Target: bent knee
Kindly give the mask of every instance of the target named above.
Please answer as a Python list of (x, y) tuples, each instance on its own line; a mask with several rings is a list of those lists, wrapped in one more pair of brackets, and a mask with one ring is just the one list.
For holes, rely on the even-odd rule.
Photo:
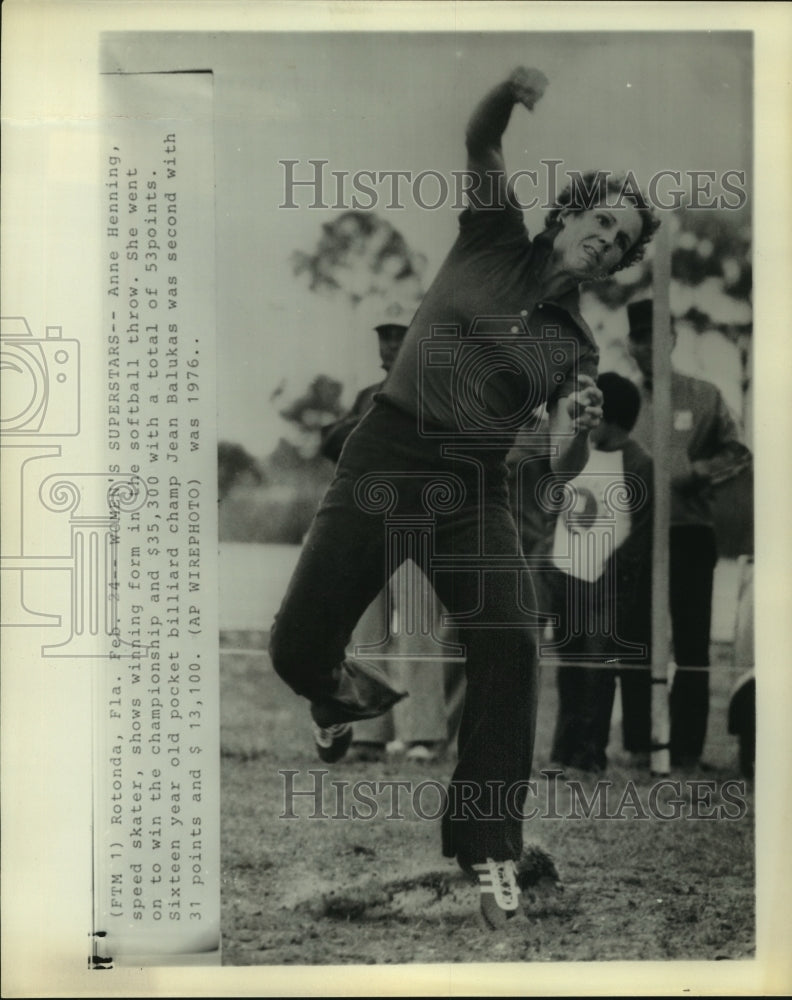
[(310, 627), (288, 628), (285, 623), (276, 621), (271, 632), (269, 646), (269, 653), (274, 671), (283, 680), (297, 693), (309, 697), (315, 696), (320, 677), (325, 671), (324, 659), (312, 643)]
[(288, 682), (292, 679), (298, 667), (297, 659), (294, 653), (294, 643), (289, 641), (288, 631), (276, 620), (271, 631), (268, 649), (273, 668), (277, 675)]

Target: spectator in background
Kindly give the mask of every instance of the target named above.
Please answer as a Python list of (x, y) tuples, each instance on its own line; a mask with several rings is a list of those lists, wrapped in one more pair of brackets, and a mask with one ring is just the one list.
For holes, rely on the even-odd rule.
[[(640, 394), (632, 381), (610, 372), (600, 375), (597, 383), (603, 395), (603, 419), (601, 425), (590, 432), (591, 454), (582, 472), (564, 486), (566, 496), (553, 529), (552, 558), (555, 569), (547, 573), (550, 609), (557, 618), (553, 648), (560, 659), (557, 675), (559, 704), (551, 755), (552, 762), (590, 772), (605, 771), (618, 661), (623, 665), (622, 692), (626, 716), (635, 717), (643, 706), (634, 699), (648, 699), (650, 687), (637, 679), (642, 674), (647, 681), (651, 623), (652, 461), (646, 451), (629, 437), (640, 409)], [(634, 746), (633, 733), (625, 731), (626, 749), (649, 749)]]
[[(674, 657), (677, 668), (670, 695), (670, 754), (673, 767), (691, 768), (699, 766), (706, 736), (709, 707), (709, 655), (713, 583), (717, 549), (711, 502), (713, 488), (739, 474), (751, 464), (751, 453), (739, 439), (738, 428), (719, 390), (711, 383), (671, 370), (671, 447), (670, 602)], [(641, 373), (642, 408), (633, 433), (636, 440), (651, 452), (652, 444), (653, 387), (652, 380), (652, 301), (648, 299), (628, 304), (628, 348)], [(643, 724), (647, 736), (651, 724), (647, 712)], [(672, 327), (671, 351), (677, 337)]]
[[(334, 462), (338, 461), (344, 444), (351, 431), (355, 428), (363, 415), (371, 408), (374, 396), (383, 386), (385, 380), (381, 381), (365, 388), (358, 393), (349, 412), (340, 419), (322, 428), (320, 450), (322, 455)], [(386, 322), (374, 328), (377, 334), (381, 365), (387, 376), (397, 356), (407, 330), (405, 325), (392, 322)]]
[[(385, 757), (387, 743), (403, 743), (408, 759), (427, 761), (437, 757), (448, 742), (449, 736), (445, 699), (445, 671), (451, 671), (454, 665), (422, 660), (421, 653), (436, 653), (436, 647), (422, 649), (427, 645), (419, 633), (405, 640), (402, 616), (404, 611), (398, 595), (409, 579), (418, 587), (428, 586), (428, 582), (408, 576), (407, 565), (402, 565), (363, 615), (352, 635), (350, 647), (379, 644), (388, 635), (391, 641), (379, 652), (388, 656), (387, 671), (395, 686), (411, 695), (384, 715), (354, 723), (351, 748), (358, 760), (379, 760)], [(372, 404), (374, 396), (385, 382), (379, 382), (364, 389), (358, 394), (348, 414), (322, 429), (321, 454), (337, 462), (347, 437)], [(387, 321), (374, 328), (378, 336), (379, 350), (383, 371), (390, 372), (408, 327)], [(456, 665), (457, 684), (464, 681), (464, 671)], [(438, 637), (443, 633), (437, 619), (433, 634)]]

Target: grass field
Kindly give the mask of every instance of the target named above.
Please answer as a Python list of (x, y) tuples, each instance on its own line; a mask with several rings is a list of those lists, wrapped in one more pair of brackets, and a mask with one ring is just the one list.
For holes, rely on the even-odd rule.
[[(733, 676), (730, 646), (716, 643), (709, 735), (705, 755), (712, 771), (670, 776), (683, 782), (680, 810), (689, 817), (694, 796), (704, 796), (699, 815), (724, 814), (740, 818), (663, 820), (623, 805), (628, 786), (646, 807), (654, 781), (646, 772), (630, 772), (615, 727), (611, 738), (607, 818), (585, 817), (575, 804), (571, 782), (544, 777), (555, 713), (555, 669), (544, 667), (535, 760), (538, 802), (546, 802), (551, 783), (557, 792), (556, 817), (525, 822), (525, 839), (553, 855), (564, 888), (549, 884), (525, 895), (525, 912), (497, 937), (479, 925), (477, 892), (462, 881), (454, 863), (440, 856), (438, 821), (422, 819), (407, 806), (393, 819), (392, 791), (376, 798), (379, 807), (373, 819), (351, 819), (331, 780), (447, 781), (453, 767), (453, 751), (436, 763), (419, 764), (396, 758), (375, 764), (347, 761), (322, 766), (314, 756), (306, 705), (273, 674), (258, 632), (240, 631), (225, 634), (221, 659), (222, 711), (222, 913), (225, 965), (328, 965), (392, 963), (746, 959), (754, 955), (754, 808), (752, 788), (725, 783), (739, 780), (735, 739), (727, 734), (725, 716)], [(312, 788), (311, 770), (324, 769), (324, 798), (314, 819), (315, 801), (305, 796), (292, 799), (293, 818), (283, 818), (287, 779), (297, 791)], [(580, 790), (590, 799), (596, 790), (593, 779), (581, 779)], [(428, 795), (422, 806), (430, 814), (433, 800)]]

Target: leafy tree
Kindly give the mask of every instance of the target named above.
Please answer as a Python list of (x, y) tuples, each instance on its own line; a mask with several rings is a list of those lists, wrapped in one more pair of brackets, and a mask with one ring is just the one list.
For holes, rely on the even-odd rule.
[(250, 482), (261, 484), (264, 478), (256, 460), (240, 445), (221, 441), (218, 445), (218, 500), (223, 500), (235, 485), (246, 479)]
[(288, 421), (309, 432), (339, 417), (343, 411), (340, 401), (343, 388), (342, 383), (326, 375), (318, 375), (310, 384), (304, 394), (280, 411), (280, 415)]
[[(751, 302), (752, 282), (750, 217), (747, 208), (737, 211), (711, 211), (682, 208), (663, 222), (674, 227), (671, 264), (672, 311), (698, 331), (717, 330), (734, 341), (743, 339), (751, 330)], [(590, 286), (591, 292), (606, 306), (615, 309), (644, 294), (651, 295), (651, 252), (644, 261), (615, 275), (607, 281)]]
[(298, 252), (293, 255), (294, 274), (307, 276), (309, 290), (322, 294), (343, 295), (353, 308), (367, 299), (381, 299), (384, 305), (382, 315), (397, 315), (417, 305), (423, 295), (422, 276), (426, 266), (425, 257), (412, 251), (399, 231), (374, 212), (347, 211), (323, 225), (317, 245), (312, 253)]
[[(322, 225), (317, 244), (311, 252), (298, 251), (291, 257), (295, 274), (305, 276), (310, 290), (318, 294), (339, 297), (354, 311), (364, 302), (377, 306), (376, 313), (383, 318), (392, 317), (403, 321), (411, 316), (424, 293), (422, 278), (426, 265), (424, 256), (413, 252), (399, 231), (374, 212), (345, 211)], [(323, 481), (326, 463), (319, 457), (320, 429), (343, 415), (341, 400), (343, 383), (320, 373), (311, 382), (304, 393), (280, 410), (280, 416), (289, 423), (290, 435), (280, 439), (277, 447), (267, 460), (267, 467), (292, 480), (301, 465), (314, 466)], [(282, 385), (273, 395), (273, 400), (283, 393)]]
[(322, 374), (314, 378), (304, 393), (278, 413), (291, 425), (294, 438), (290, 441), (282, 437), (270, 460), (281, 470), (297, 467), (304, 462), (312, 462), (319, 459), (320, 429), (339, 418), (344, 411), (340, 401), (343, 388), (342, 382)]

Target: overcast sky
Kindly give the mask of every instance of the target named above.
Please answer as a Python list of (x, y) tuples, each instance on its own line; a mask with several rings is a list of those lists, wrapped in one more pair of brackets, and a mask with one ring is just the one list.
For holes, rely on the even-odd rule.
[[(327, 170), (436, 170), (447, 176), (465, 167), (464, 126), (478, 99), (517, 65), (541, 67), (551, 84), (534, 114), (516, 108), (504, 147), (509, 171), (537, 168), (539, 159), (563, 160), (561, 169), (632, 169), (643, 184), (657, 170), (751, 170), (751, 36), (744, 33), (534, 33), (486, 34), (129, 34), (107, 37), (105, 68), (129, 70), (213, 69), (215, 82), (219, 435), (261, 455), (268, 453), (282, 429), (268, 396), (285, 378), (287, 397), (301, 393), (313, 375), (323, 372), (345, 380), (348, 395), (378, 377), (376, 343), (370, 328), (378, 317), (313, 294), (292, 274), (291, 253), (314, 248), (324, 222), (338, 212), (308, 209), (306, 196), (298, 195), (299, 210), (284, 210), (284, 159), (298, 159), (306, 177), (309, 159), (328, 159)], [(431, 212), (406, 202), (408, 208), (381, 212), (428, 261), (426, 280), (430, 280), (454, 238), (458, 213), (451, 204)], [(525, 215), (532, 231), (542, 225), (542, 212)]]

